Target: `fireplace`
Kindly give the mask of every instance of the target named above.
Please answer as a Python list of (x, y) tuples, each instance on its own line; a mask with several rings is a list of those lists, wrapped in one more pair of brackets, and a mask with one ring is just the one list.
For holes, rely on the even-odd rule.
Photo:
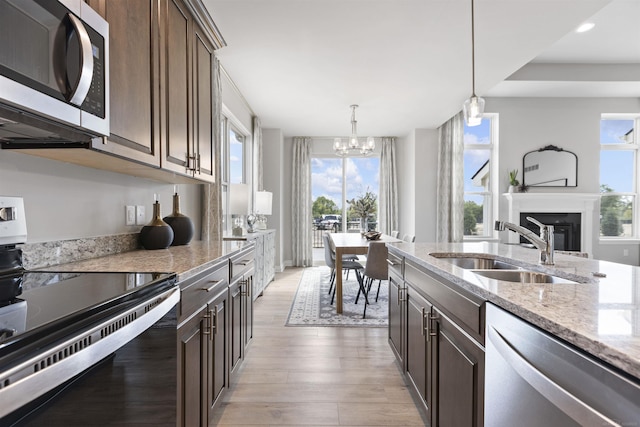
[[(529, 227), (528, 223), (521, 220), (521, 214), (528, 215), (532, 214), (542, 222), (554, 225), (556, 236), (554, 243), (557, 250), (564, 250), (568, 247), (581, 252), (592, 253), (594, 241), (598, 235), (598, 222), (600, 194), (578, 193), (573, 192), (555, 193), (540, 193), (529, 192), (525, 193), (508, 193), (503, 195), (507, 202), (507, 221)], [(556, 214), (559, 213), (563, 214), (570, 213), (579, 215), (579, 227), (558, 226), (554, 221), (547, 218), (538, 217), (539, 214)], [(508, 233), (505, 237), (509, 243), (518, 243), (520, 239), (518, 233)], [(573, 222), (565, 218), (560, 223)]]
[[(520, 212), (520, 225), (537, 233), (539, 232), (539, 227), (526, 219), (527, 217), (531, 217), (546, 225), (554, 225), (554, 245), (556, 250), (577, 251), (581, 251), (581, 213), (562, 213)], [(524, 243), (529, 241), (521, 237), (520, 241)]]

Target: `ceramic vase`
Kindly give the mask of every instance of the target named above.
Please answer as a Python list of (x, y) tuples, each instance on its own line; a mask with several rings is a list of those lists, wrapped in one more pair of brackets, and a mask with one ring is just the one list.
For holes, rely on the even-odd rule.
[(171, 246), (186, 245), (192, 240), (194, 233), (194, 226), (192, 220), (187, 216), (180, 213), (180, 203), (179, 196), (176, 192), (173, 197), (173, 213), (162, 219), (170, 226), (174, 234)]
[(174, 234), (173, 229), (160, 217), (160, 204), (156, 201), (153, 206), (153, 217), (151, 222), (141, 228), (139, 240), (142, 246), (146, 249), (151, 250), (168, 248), (171, 244), (174, 238)]

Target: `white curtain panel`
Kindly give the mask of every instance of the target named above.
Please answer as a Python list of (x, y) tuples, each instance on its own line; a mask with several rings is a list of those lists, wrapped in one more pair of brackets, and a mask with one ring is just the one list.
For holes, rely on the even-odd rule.
[[(222, 207), (221, 172), (220, 161), (216, 161), (214, 165), (215, 169), (215, 184), (202, 184), (201, 241), (222, 240)], [(221, 141), (221, 132), (220, 127), (221, 121), (222, 101), (221, 78), (220, 62), (217, 57), (214, 57), (213, 64), (213, 102), (212, 109), (214, 153), (220, 153)]]
[(437, 187), (437, 242), (460, 242), (463, 238), (464, 197), (463, 176), (464, 132), (463, 114), (459, 113), (441, 126), (439, 130), (439, 141)]
[(382, 141), (380, 162), (379, 215), (379, 231), (385, 234), (391, 234), (391, 231), (398, 230), (398, 208), (397, 185), (397, 174), (395, 144), (395, 138), (391, 137), (383, 137)]
[(312, 241), (312, 234), (311, 167), (311, 139), (303, 137), (294, 137), (293, 142), (292, 205), (292, 259), (293, 266), (306, 267), (313, 265)]
[(261, 122), (258, 116), (253, 116), (253, 149), (254, 157), (253, 155), (254, 163), (254, 188), (258, 191), (264, 190), (263, 185), (263, 148), (262, 133)]

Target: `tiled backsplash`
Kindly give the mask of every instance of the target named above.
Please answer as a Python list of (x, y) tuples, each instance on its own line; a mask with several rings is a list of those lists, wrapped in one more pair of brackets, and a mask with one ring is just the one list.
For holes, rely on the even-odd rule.
[(20, 246), (23, 252), (23, 259), (24, 267), (30, 270), (64, 263), (88, 259), (130, 251), (140, 248), (139, 240), (139, 233), (132, 233), (128, 234), (124, 234), (57, 241), (38, 243), (28, 243)]

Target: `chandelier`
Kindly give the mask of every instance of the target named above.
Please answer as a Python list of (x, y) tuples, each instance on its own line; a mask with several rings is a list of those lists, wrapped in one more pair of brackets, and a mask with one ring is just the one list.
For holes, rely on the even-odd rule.
[(475, 126), (480, 125), (484, 111), (485, 102), (483, 98), (476, 96), (475, 91), (475, 46), (474, 23), (474, 0), (471, 0), (471, 35), (472, 57), (472, 96), (463, 103), (463, 108), (464, 119), (467, 126)]
[(357, 152), (365, 156), (370, 154), (375, 148), (375, 141), (373, 137), (367, 137), (366, 141), (360, 142), (357, 135), (357, 122), (355, 116), (355, 109), (359, 106), (355, 104), (350, 106), (352, 110), (351, 121), (351, 135), (348, 139), (343, 141), (341, 138), (334, 138), (334, 150), (337, 155), (342, 157), (347, 156), (351, 153)]

